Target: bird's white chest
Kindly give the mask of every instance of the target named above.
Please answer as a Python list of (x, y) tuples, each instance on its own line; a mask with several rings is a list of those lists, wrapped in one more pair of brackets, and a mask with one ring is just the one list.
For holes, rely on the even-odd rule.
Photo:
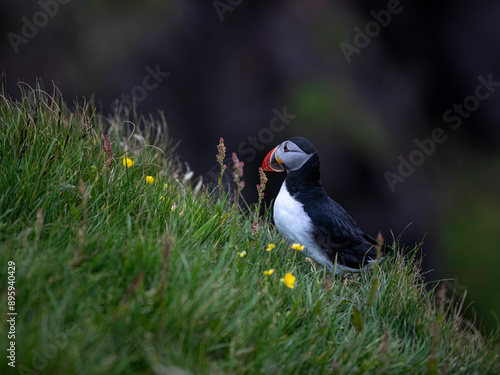
[(331, 271), (334, 268), (332, 262), (316, 244), (313, 238), (312, 233), (314, 227), (311, 219), (304, 209), (303, 204), (294, 199), (287, 190), (284, 182), (276, 199), (273, 212), (275, 224), (280, 234), (292, 243), (298, 243), (305, 246), (303, 254), (310, 257), (315, 261), (321, 264)]
[(274, 205), (274, 218), (275, 224), (278, 230), (287, 240), (305, 245), (305, 242), (310, 242), (310, 233), (312, 229), (311, 219), (303, 209), (303, 204), (295, 200), (287, 191), (285, 183), (283, 183)]

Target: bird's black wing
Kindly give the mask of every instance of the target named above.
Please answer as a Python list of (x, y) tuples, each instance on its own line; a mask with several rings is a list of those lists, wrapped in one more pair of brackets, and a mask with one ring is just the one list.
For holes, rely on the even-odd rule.
[(369, 236), (363, 233), (352, 217), (337, 203), (327, 196), (325, 199), (318, 200), (312, 204), (308, 205), (306, 212), (310, 216), (314, 226), (313, 231), (313, 235), (315, 240), (318, 244), (328, 255), (333, 263), (337, 257), (337, 262), (348, 267), (357, 269), (362, 267), (367, 264), (369, 260), (375, 260), (377, 256), (375, 245), (377, 244), (376, 240)]

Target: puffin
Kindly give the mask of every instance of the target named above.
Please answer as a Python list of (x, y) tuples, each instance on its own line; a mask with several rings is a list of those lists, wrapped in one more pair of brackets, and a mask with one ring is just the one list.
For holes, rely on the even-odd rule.
[(320, 178), (320, 161), (318, 153), (312, 143), (304, 137), (292, 137), (272, 149), (263, 160), (262, 169), (268, 172), (288, 172), (274, 203), (273, 216), (275, 225), (281, 235), (291, 243), (297, 243), (304, 246), (302, 253), (316, 262), (322, 265), (332, 273), (357, 272), (377, 260), (376, 240), (363, 232), (346, 210), (327, 195)]

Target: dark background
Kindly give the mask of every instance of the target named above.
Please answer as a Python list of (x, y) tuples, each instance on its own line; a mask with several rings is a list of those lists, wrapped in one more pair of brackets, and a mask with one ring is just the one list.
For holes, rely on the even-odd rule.
[[(468, 317), (476, 316), (486, 330), (498, 327), (493, 312), (500, 313), (500, 195), (500, 124), (500, 90), (494, 86), (479, 91), (485, 99), (473, 99), (481, 79), (500, 82), (500, 3), (493, 1), (332, 1), (186, 0), (182, 1), (78, 0), (0, 1), (0, 6), (0, 77), (10, 97), (19, 97), (18, 81), (34, 86), (38, 77), (49, 92), (55, 84), (70, 104), (76, 96), (94, 97), (103, 114), (111, 114), (115, 100), (135, 96), (137, 112), (145, 114), (164, 112), (173, 141), (182, 140), (176, 151), (197, 175), (209, 180), (216, 169), (215, 155), (219, 137), (224, 137), (229, 154), (236, 150), (245, 164), (245, 200), (256, 201), (257, 168), (268, 151), (288, 137), (301, 135), (310, 139), (321, 155), (323, 183), (330, 196), (344, 206), (366, 232), (374, 236), (380, 230), (388, 241), (399, 235), (408, 248), (424, 239), (426, 280), (449, 279), (448, 285), (460, 293), (467, 287)], [(419, 166), (403, 170), (404, 176), (390, 189), (386, 172), (397, 174), (402, 159), (411, 159)], [(270, 181), (265, 195), (268, 202), (276, 195), (284, 175), (268, 174)], [(442, 117), (465, 103), (472, 111), (462, 110), (462, 117)], [(288, 124), (270, 121), (285, 108), (290, 117)], [(439, 127), (443, 130), (442, 143), (425, 143)], [(428, 145), (427, 155), (417, 152), (416, 138)], [(346, 58), (340, 46), (359, 48)], [(163, 73), (155, 79), (145, 78), (153, 69)], [(373, 23), (377, 16), (384, 27)], [(359, 37), (359, 30), (372, 36)]]

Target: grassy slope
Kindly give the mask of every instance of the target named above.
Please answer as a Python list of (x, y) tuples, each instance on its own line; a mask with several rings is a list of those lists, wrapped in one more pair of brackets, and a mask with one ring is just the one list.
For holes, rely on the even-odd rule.
[[(232, 199), (225, 193), (221, 199), (203, 189), (196, 193), (183, 178), (172, 156), (147, 145), (142, 137), (130, 136), (130, 124), (115, 120), (102, 122), (89, 115), (88, 105), (72, 114), (60, 100), (39, 92), (27, 92), (19, 104), (1, 98), (0, 115), (0, 277), (2, 288), (0, 298), (1, 333), (6, 336), (7, 298), (4, 287), (9, 259), (16, 263), (17, 372), (8, 366), (5, 355), (0, 356), (1, 373), (85, 374), (118, 373), (152, 374), (255, 373), (419, 373), (438, 374), (500, 373), (499, 348), (494, 339), (481, 336), (474, 327), (465, 323), (444, 300), (438, 301), (423, 287), (416, 263), (409, 257), (393, 256), (376, 269), (363, 275), (328, 279), (324, 270), (317, 271), (281, 239), (267, 216), (260, 218), (258, 238), (252, 234), (252, 215), (234, 211)], [(295, 289), (289, 289), (279, 280), (289, 271), (298, 278)], [(114, 157), (104, 150), (103, 126), (108, 128)], [(127, 170), (121, 162), (125, 154), (136, 163)], [(152, 185), (145, 183), (146, 174), (157, 178)], [(269, 242), (277, 245), (270, 253), (264, 249)], [(263, 271), (272, 268), (277, 270), (268, 277)], [(149, 119), (149, 126), (162, 126)], [(236, 253), (246, 250), (244, 258)], [(2, 353), (6, 353), (2, 336)]]

